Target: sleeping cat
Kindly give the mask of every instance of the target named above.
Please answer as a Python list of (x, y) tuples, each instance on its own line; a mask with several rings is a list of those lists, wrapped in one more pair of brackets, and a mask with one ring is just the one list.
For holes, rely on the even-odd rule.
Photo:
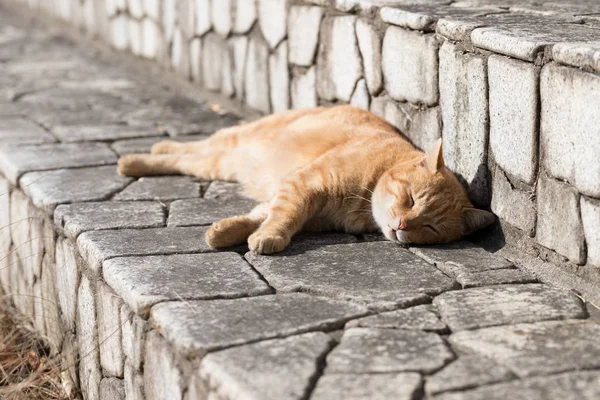
[(393, 126), (370, 112), (349, 106), (288, 111), (266, 117), (254, 122), (220, 130), (205, 140), (183, 143), (167, 140), (154, 144), (151, 155), (137, 154), (122, 157), (118, 164), (119, 174), (138, 177), (147, 175), (186, 174), (205, 179), (235, 181), (242, 183), (248, 195), (262, 203), (248, 214), (224, 219), (212, 225), (206, 234), (206, 241), (211, 247), (222, 248), (240, 244), (247, 240), (250, 249), (260, 254), (280, 252), (289, 244), (292, 236), (300, 230), (315, 231), (334, 230), (357, 234), (381, 230), (389, 240), (400, 243), (430, 244), (451, 242), (492, 223), (495, 218), (493, 214), (473, 207), (464, 188), (444, 165), (440, 140), (424, 154), (399, 135)]

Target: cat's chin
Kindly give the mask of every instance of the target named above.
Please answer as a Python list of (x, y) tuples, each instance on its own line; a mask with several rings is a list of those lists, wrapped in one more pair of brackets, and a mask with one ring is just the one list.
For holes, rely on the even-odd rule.
[(388, 228), (383, 230), (383, 233), (386, 238), (391, 241), (400, 245), (404, 246), (408, 246), (409, 243), (406, 237), (405, 238), (405, 233), (401, 231), (395, 231), (390, 228)]

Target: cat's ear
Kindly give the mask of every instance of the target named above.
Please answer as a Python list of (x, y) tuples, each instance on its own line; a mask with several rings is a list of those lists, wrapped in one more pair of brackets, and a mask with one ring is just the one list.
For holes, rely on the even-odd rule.
[(445, 165), (443, 157), (442, 142), (441, 138), (436, 141), (434, 145), (426, 151), (424, 156), (421, 162), (421, 164), (427, 168), (430, 172), (435, 173), (443, 169)]
[(470, 234), (478, 230), (490, 225), (495, 222), (496, 217), (493, 213), (483, 210), (469, 207), (465, 207), (463, 210), (463, 219), (464, 223), (463, 228), (463, 234), (466, 235)]

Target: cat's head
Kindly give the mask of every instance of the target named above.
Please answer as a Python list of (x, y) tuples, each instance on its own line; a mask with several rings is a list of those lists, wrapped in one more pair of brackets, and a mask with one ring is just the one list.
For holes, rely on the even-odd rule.
[(390, 168), (381, 178), (376, 186), (372, 198), (372, 209), (375, 220), (389, 240), (402, 243), (429, 244), (451, 242), (493, 223), (495, 219), (494, 214), (473, 207), (466, 191), (451, 171), (444, 166), (441, 138), (419, 161), (412, 163), (403, 163)]

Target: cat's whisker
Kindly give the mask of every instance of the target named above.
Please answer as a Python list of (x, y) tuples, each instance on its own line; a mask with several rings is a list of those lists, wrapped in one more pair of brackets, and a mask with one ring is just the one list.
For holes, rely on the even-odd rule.
[(374, 194), (374, 192), (368, 188), (364, 186), (360, 185), (358, 186), (361, 187), (363, 189), (368, 191), (369, 193)]
[(355, 198), (361, 199), (370, 203), (371, 203), (371, 200), (368, 199), (355, 193), (351, 192), (350, 192), (354, 197), (355, 195)]

